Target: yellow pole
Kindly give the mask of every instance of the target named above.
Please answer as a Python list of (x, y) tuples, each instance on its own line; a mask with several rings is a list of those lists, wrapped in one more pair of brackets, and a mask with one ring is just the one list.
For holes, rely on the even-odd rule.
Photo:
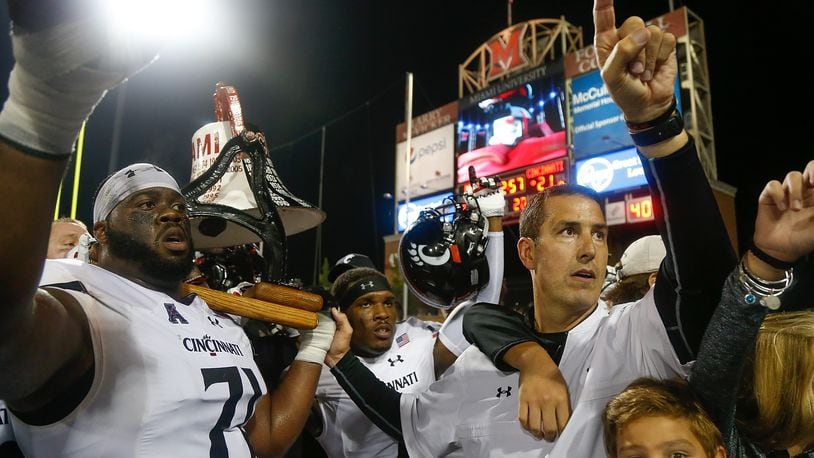
[(78, 198), (79, 184), (81, 172), (81, 166), (83, 154), (83, 149), (85, 129), (85, 125), (84, 121), (80, 130), (77, 142), (75, 167), (74, 168), (73, 190), (72, 195), (71, 211), (70, 216), (72, 218), (76, 218)]
[(59, 217), (59, 212), (61, 196), (62, 188), (62, 184), (61, 182), (58, 192), (56, 200), (55, 208), (54, 213), (54, 220), (57, 220)]

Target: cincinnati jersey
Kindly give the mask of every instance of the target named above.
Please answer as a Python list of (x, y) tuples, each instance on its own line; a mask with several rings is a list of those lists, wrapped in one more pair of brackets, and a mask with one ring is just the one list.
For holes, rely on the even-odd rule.
[[(399, 453), (396, 441), (373, 424), (347, 395), (327, 366), (324, 365), (316, 393), (316, 401), (323, 418), (323, 432), (317, 439), (330, 457), (395, 457)], [(400, 393), (413, 393), (425, 390), (434, 380), (433, 346), (435, 342), (439, 324), (424, 321), (411, 317), (396, 325), (393, 343), (387, 352), (375, 358), (359, 358), (379, 379)]]
[(94, 378), (89, 392), (74, 411), (61, 420), (47, 426), (29, 426), (16, 417), (12, 418), (16, 438), (25, 455), (31, 457), (198, 457), (213, 456), (252, 457), (243, 427), (253, 413), (256, 400), (266, 392), (266, 386), (254, 361), (250, 343), (243, 330), (227, 317), (213, 312), (199, 297), (190, 297), (189, 304), (178, 302), (165, 294), (148, 289), (99, 267), (71, 260), (47, 261), (41, 285), (58, 285), (78, 300), (87, 316), (91, 332), (95, 364)]
[(456, 361), (446, 374), (422, 393), (401, 395), (401, 421), (405, 444), (411, 456), (444, 456), (454, 451), (468, 457), (511, 456), (515, 457), (582, 458), (606, 458), (603, 442), (601, 414), (607, 402), (640, 375), (659, 378), (686, 377), (688, 367), (682, 366), (674, 352), (655, 306), (651, 290), (640, 302), (617, 305), (609, 312), (602, 301), (594, 312), (568, 333), (559, 368), (569, 388), (573, 410), (568, 425), (554, 443), (538, 440), (523, 429), (517, 419), (519, 374), (499, 371), (476, 346), (470, 346)]

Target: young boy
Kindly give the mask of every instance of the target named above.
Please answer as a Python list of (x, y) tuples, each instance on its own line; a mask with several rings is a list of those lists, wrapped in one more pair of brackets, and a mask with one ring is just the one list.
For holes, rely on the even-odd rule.
[(603, 416), (605, 446), (609, 458), (666, 458), (683, 457), (727, 458), (721, 435), (689, 388), (686, 381), (678, 379), (657, 380), (649, 378), (639, 378), (608, 403)]

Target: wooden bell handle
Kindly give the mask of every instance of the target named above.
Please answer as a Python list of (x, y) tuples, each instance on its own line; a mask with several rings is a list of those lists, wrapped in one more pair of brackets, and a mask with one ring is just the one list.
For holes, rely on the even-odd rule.
[(316, 312), (321, 310), (323, 306), (323, 298), (318, 294), (304, 291), (290, 287), (267, 282), (259, 282), (253, 286), (253, 297), (257, 299), (309, 311)]
[(197, 285), (183, 284), (185, 294), (193, 293), (204, 299), (212, 310), (233, 314), (245, 317), (279, 324), (300, 329), (314, 329), (318, 322), (318, 316), (315, 312), (292, 307), (258, 299), (234, 295), (224, 292)]

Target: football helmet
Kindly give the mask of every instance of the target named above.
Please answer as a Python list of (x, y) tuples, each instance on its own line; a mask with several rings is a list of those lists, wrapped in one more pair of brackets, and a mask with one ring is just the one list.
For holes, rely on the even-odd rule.
[(441, 309), (448, 309), (459, 303), (476, 295), (489, 281), (489, 269), (485, 254), (487, 242), (487, 219), (476, 206), (471, 205), (471, 196), (464, 195), (453, 197), (452, 202), (435, 208), (429, 208), (421, 211), (418, 218), (405, 231), (399, 243), (399, 264), (405, 282), (413, 293), (426, 304)]

